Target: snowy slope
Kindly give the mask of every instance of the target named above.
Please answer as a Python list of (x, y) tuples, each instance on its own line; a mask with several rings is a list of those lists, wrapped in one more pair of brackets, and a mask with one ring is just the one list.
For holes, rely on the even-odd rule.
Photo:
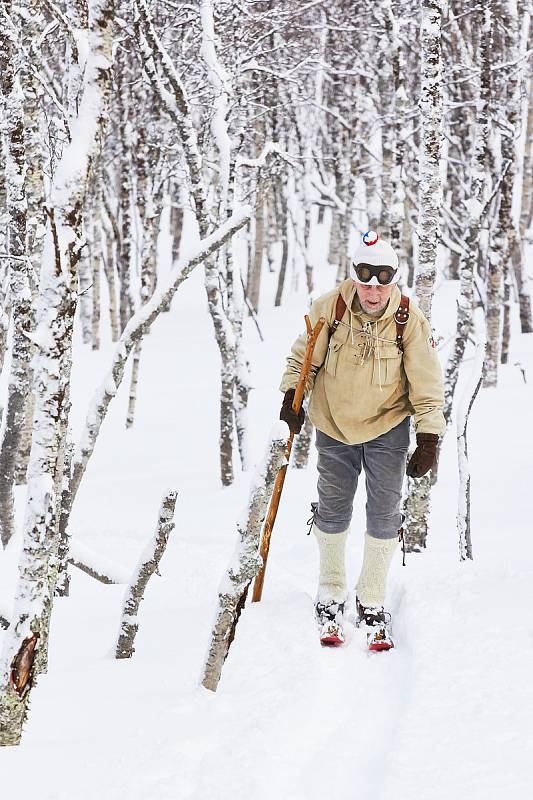
[[(74, 510), (72, 524), (77, 542), (130, 571), (155, 524), (161, 498), (166, 488), (177, 488), (176, 525), (158, 577), (153, 578), (143, 603), (134, 659), (124, 663), (112, 658), (123, 588), (103, 586), (74, 570), (71, 597), (55, 601), (49, 674), (38, 681), (21, 747), (0, 750), (1, 797), (92, 800), (241, 800), (354, 798), (498, 800), (508, 796), (530, 796), (533, 630), (529, 612), (533, 595), (530, 491), (532, 474), (531, 433), (524, 416), (533, 401), (533, 337), (516, 337), (510, 366), (502, 370), (500, 388), (480, 393), (472, 414), (470, 428), (474, 563), (459, 564), (456, 530), (456, 471), (453, 433), (446, 438), (439, 481), (434, 491), (429, 545), (426, 554), (408, 557), (406, 569), (397, 555), (392, 570), (389, 599), (397, 648), (389, 653), (367, 654), (363, 634), (349, 626), (344, 649), (321, 650), (311, 616), (317, 565), (315, 542), (305, 535), (309, 504), (315, 497), (314, 455), (306, 472), (290, 471), (272, 543), (263, 601), (245, 608), (216, 695), (198, 686), (220, 581), (235, 544), (235, 522), (247, 498), (249, 475), (239, 474), (233, 487), (223, 490), (218, 486), (217, 439), (218, 358), (198, 272), (178, 292), (171, 311), (157, 322), (143, 350), (137, 420), (133, 430), (124, 430), (128, 390), (125, 382), (106, 422)], [(261, 316), (264, 344), (248, 322), (247, 337), (255, 387), (250, 406), (251, 451), (258, 461), (281, 402), (277, 388), (286, 350), (303, 323), (305, 299), (296, 291), (283, 309), (265, 309)], [(96, 353), (83, 349), (83, 366), (75, 371), (73, 391), (75, 427), (78, 432), (95, 383), (105, 372), (111, 349)], [(349, 543), (348, 570), (353, 586), (360, 561), (364, 523), (364, 492), (358, 495)], [(443, 286), (434, 317), (445, 335), (453, 330), (453, 287)], [(0, 610), (6, 610), (16, 557), (16, 542), (2, 558)], [(329, 275), (323, 273), (321, 288), (328, 288)], [(527, 385), (515, 360), (526, 368)]]

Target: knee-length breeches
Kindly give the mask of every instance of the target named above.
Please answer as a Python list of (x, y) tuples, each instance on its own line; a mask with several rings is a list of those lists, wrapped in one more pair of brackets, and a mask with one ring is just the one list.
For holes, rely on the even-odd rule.
[(353, 501), (361, 469), (365, 471), (367, 532), (373, 537), (387, 539), (395, 537), (401, 525), (400, 503), (407, 451), (409, 444), (409, 416), (393, 429), (370, 441), (361, 444), (347, 445), (332, 438), (320, 431), (316, 430), (316, 444), (318, 452), (318, 509), (315, 515), (315, 522), (319, 529), (327, 533), (336, 533), (348, 528), (352, 517)]

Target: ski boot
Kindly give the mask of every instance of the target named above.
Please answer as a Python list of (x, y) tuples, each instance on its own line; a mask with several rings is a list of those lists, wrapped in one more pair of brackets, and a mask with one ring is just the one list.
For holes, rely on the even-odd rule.
[(356, 598), (356, 623), (357, 627), (366, 628), (367, 632), (367, 642), (368, 650), (374, 652), (379, 651), (388, 650), (394, 647), (394, 643), (391, 637), (390, 630), (390, 614), (384, 611), (383, 606), (369, 607), (363, 607), (358, 598)]
[(344, 603), (331, 600), (324, 603), (317, 601), (314, 612), (318, 626), (321, 645), (325, 647), (334, 647), (342, 645), (345, 640), (343, 625)]

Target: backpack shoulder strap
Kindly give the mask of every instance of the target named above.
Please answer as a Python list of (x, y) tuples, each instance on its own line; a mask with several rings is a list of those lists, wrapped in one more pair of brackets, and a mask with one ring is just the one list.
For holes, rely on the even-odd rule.
[(409, 318), (409, 297), (405, 296), (402, 293), (399, 306), (394, 315), (394, 317), (396, 324), (396, 344), (400, 352), (403, 353), (404, 349), (403, 344), (403, 337), (404, 327), (407, 323)]
[(343, 317), (347, 307), (347, 305), (341, 294), (339, 293), (336, 303), (335, 314), (335, 318), (329, 330), (329, 338), (331, 338), (337, 329)]

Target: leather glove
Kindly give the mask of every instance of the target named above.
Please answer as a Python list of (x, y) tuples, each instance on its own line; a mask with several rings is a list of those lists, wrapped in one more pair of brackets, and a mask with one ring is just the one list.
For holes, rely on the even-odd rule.
[(286, 391), (280, 413), (280, 419), (286, 422), (291, 432), (295, 434), (299, 434), (305, 419), (305, 413), (302, 407), (297, 415), (293, 410), (292, 407), (293, 400), (294, 402), (295, 389), (290, 389)]
[(422, 477), (434, 466), (436, 459), (438, 442), (439, 438), (437, 434), (427, 433), (416, 433), (417, 446), (407, 465), (406, 472), (408, 476), (416, 478)]

